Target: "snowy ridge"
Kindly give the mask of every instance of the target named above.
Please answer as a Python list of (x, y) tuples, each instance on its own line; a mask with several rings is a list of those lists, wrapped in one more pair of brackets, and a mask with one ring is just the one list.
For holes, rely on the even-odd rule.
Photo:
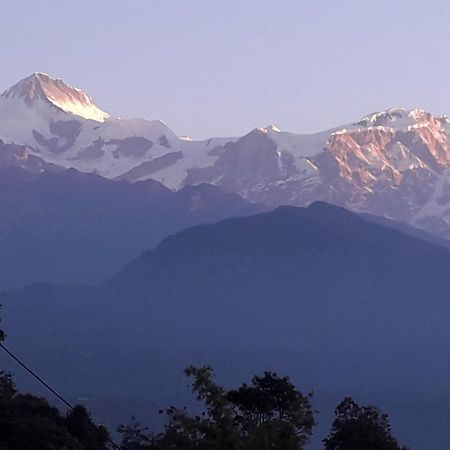
[[(200, 141), (178, 136), (163, 122), (155, 120), (113, 118), (99, 108), (87, 94), (45, 74), (36, 73), (14, 85), (0, 96), (0, 139), (7, 145), (2, 147), (5, 153), (10, 143), (25, 146), (26, 152), (15, 147), (14, 154), (26, 154), (39, 159), (41, 168), (50, 163), (54, 167), (72, 167), (85, 172), (95, 172), (108, 178), (127, 179), (131, 181), (154, 179), (173, 189), (204, 183), (209, 183), (253, 201), (275, 206), (286, 204), (304, 206), (318, 200), (338, 204), (351, 209), (403, 221), (450, 238), (450, 124), (446, 116), (439, 117), (421, 109), (392, 108), (366, 115), (358, 121), (318, 133), (305, 135), (283, 131), (273, 125), (255, 129), (241, 137), (215, 137)], [(11, 154), (0, 161), (13, 161)]]

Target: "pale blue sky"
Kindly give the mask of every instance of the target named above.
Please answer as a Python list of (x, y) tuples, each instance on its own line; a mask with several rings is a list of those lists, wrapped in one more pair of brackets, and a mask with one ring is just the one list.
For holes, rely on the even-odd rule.
[(164, 120), (177, 133), (200, 137), (243, 134), (253, 128), (273, 123), (283, 129), (298, 132), (316, 131), (354, 120), (367, 113), (393, 106), (423, 107), (437, 114), (450, 113), (450, 2), (446, 0), (327, 0), (221, 0), (1, 0), (0, 55), (0, 90), (35, 71), (43, 71), (84, 89), (94, 98), (99, 106), (115, 115)]

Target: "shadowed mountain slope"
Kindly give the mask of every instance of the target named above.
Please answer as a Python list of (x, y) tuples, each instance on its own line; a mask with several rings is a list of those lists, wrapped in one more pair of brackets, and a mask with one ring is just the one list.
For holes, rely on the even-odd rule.
[(446, 421), (450, 408), (443, 398), (450, 389), (450, 363), (445, 356), (450, 350), (450, 250), (367, 220), (337, 207), (317, 202), (308, 208), (281, 207), (272, 212), (191, 228), (169, 237), (125, 267), (105, 284), (96, 288), (77, 288), (36, 285), (11, 294), (3, 309), (10, 344), (48, 380), (55, 382), (63, 392), (73, 396), (83, 396), (98, 414), (109, 414), (112, 425), (134, 412), (143, 418), (160, 407), (185, 401), (181, 369), (188, 364), (210, 363), (231, 383), (267, 368), (288, 374), (300, 388), (315, 391), (315, 406), (321, 411), (318, 434), (324, 436), (334, 407), (343, 396), (350, 394), (364, 402), (376, 404), (389, 412), (400, 439), (417, 449), (444, 448), (450, 436)]
[(261, 210), (261, 206), (251, 205), (237, 196), (223, 193), (217, 188), (206, 185), (188, 187), (175, 193), (157, 182), (150, 180), (133, 184), (126, 181), (112, 181), (93, 174), (85, 174), (72, 169), (60, 172), (31, 173), (27, 170), (15, 167), (0, 169), (0, 287), (22, 286), (33, 282), (76, 283), (92, 283), (104, 280), (146, 248), (153, 246), (166, 236), (194, 224), (213, 222), (230, 216), (250, 214)]

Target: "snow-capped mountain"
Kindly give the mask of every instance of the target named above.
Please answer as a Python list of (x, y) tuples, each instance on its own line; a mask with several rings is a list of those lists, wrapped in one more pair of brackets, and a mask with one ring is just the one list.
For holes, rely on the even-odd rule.
[(47, 104), (47, 106), (54, 106), (60, 110), (83, 118), (103, 122), (110, 115), (103, 111), (96, 106), (91, 98), (80, 89), (69, 86), (60, 79), (53, 80), (46, 74), (37, 72), (32, 75), (20, 81), (2, 94), (4, 100), (10, 99), (12, 104), (17, 100), (21, 100), (31, 107), (37, 108), (39, 103)]
[(446, 117), (438, 117), (419, 109), (408, 110), (397, 108), (371, 114), (354, 123), (315, 134), (304, 135), (281, 131), (273, 126), (253, 130), (243, 137), (215, 138), (199, 141), (178, 137), (161, 121), (115, 118), (100, 109), (86, 93), (41, 73), (35, 73), (4, 92), (0, 98), (0, 164), (11, 161), (24, 168), (32, 163), (35, 171), (58, 167), (73, 167), (85, 172), (95, 172), (109, 178), (127, 179), (134, 181), (152, 178), (173, 189), (206, 182), (254, 201), (274, 206), (285, 204), (304, 206), (316, 200), (328, 201), (352, 209), (403, 221), (450, 238), (450, 124)]
[[(208, 158), (208, 149), (224, 141), (221, 139), (212, 139), (206, 142), (195, 142), (178, 137), (160, 120), (128, 119), (113, 118), (96, 106), (92, 99), (85, 93), (79, 89), (71, 87), (59, 79), (51, 79), (47, 74), (35, 73), (4, 92), (0, 97), (0, 138), (5, 143), (13, 143), (25, 146), (29, 154), (42, 158), (47, 162), (66, 168), (73, 167), (86, 172), (96, 172), (108, 178), (128, 178), (132, 180), (142, 180), (150, 178), (158, 178), (167, 186), (175, 188), (182, 185), (187, 170), (193, 167), (201, 167), (205, 164), (210, 165), (217, 157), (212, 156)], [(173, 167), (169, 172), (165, 171), (168, 167)]]

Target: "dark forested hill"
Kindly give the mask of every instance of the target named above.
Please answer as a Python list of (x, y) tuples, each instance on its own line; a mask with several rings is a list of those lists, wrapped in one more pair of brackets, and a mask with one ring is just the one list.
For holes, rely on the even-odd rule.
[[(125, 416), (134, 412), (143, 415), (151, 409), (178, 402), (185, 383), (179, 379), (182, 368), (189, 364), (211, 363), (231, 382), (265, 368), (290, 374), (298, 387), (315, 390), (315, 405), (321, 412), (318, 423), (328, 424), (332, 409), (340, 398), (349, 394), (389, 411), (400, 438), (417, 449), (444, 448), (450, 434), (446, 421), (450, 408), (444, 399), (450, 388), (450, 363), (446, 357), (450, 349), (450, 251), (324, 203), (317, 203), (307, 208), (282, 207), (272, 212), (191, 228), (170, 237), (126, 266), (105, 284), (96, 288), (33, 286), (11, 294), (4, 307), (5, 327), (9, 333), (9, 343), (30, 360), (43, 374), (73, 396), (84, 396), (97, 405), (105, 398), (121, 408), (97, 408), (104, 412), (113, 410)], [(139, 403), (145, 400), (151, 403), (146, 409)]]

